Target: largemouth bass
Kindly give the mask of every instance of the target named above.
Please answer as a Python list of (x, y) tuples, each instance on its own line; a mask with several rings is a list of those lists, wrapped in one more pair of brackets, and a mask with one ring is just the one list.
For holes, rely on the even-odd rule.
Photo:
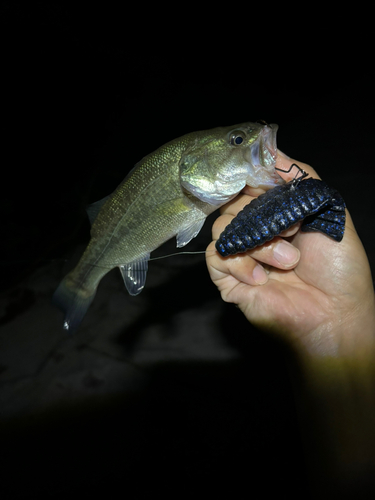
[(244, 123), (238, 125), (191, 133), (169, 142), (141, 160), (112, 194), (88, 208), (88, 215), (92, 224), (90, 241), (79, 263), (63, 280), (54, 294), (54, 301), (65, 313), (64, 326), (66, 330), (73, 331), (78, 327), (94, 297), (100, 280), (114, 267), (119, 267), (127, 290), (132, 295), (137, 295), (144, 289), (150, 253), (175, 235), (178, 247), (183, 247), (199, 233), (208, 215), (233, 198), (247, 185), (268, 189), (284, 182), (275, 171), (276, 153), (276, 133), (279, 126), (256, 123)]

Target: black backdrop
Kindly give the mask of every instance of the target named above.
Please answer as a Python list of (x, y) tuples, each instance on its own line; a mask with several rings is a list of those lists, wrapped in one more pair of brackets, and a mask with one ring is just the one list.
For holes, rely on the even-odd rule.
[[(69, 258), (77, 245), (87, 242), (89, 229), (84, 207), (110, 193), (139, 159), (162, 144), (189, 131), (262, 119), (279, 125), (278, 146), (290, 156), (313, 165), (326, 181), (337, 188), (345, 198), (374, 270), (375, 261), (373, 229), (373, 77), (365, 40), (360, 34), (355, 43), (345, 30), (333, 32), (330, 25), (307, 29), (272, 16), (264, 7), (257, 12), (228, 5), (228, 12), (203, 15), (198, 7), (187, 5), (171, 8), (132, 5), (132, 11), (97, 7), (86, 8), (64, 2), (39, 2), (27, 8), (2, 2), (2, 184), (2, 256), (1, 289), (3, 298), (48, 261)], [(223, 326), (244, 358), (238, 366), (221, 368), (164, 367), (155, 372), (149, 389), (130, 404), (119, 401), (73, 415), (67, 424), (64, 413), (32, 424), (22, 421), (10, 436), (4, 431), (5, 466), (2, 471), (7, 498), (16, 498), (21, 491), (58, 496), (81, 488), (83, 492), (111, 491), (114, 485), (133, 499), (154, 491), (180, 498), (189, 490), (199, 493), (202, 484), (213, 494), (228, 488), (232, 498), (245, 498), (238, 493), (246, 487), (250, 496), (262, 484), (266, 492), (285, 490), (305, 495), (306, 487), (294, 402), (285, 366), (277, 363), (284, 348), (254, 331), (250, 341), (240, 334), (248, 326), (238, 313), (225, 307)], [(164, 291), (142, 321), (147, 324), (149, 313), (166, 322), (165, 295), (178, 290), (181, 274)], [(191, 284), (178, 293), (196, 305), (206, 293), (216, 295), (205, 276), (198, 292)], [(252, 364), (259, 361), (270, 369), (258, 381)], [(204, 249), (209, 237), (209, 226), (194, 248)], [(249, 399), (258, 410), (254, 415), (246, 406)], [(168, 308), (180, 306), (169, 295)], [(190, 274), (189, 265), (180, 272)]]

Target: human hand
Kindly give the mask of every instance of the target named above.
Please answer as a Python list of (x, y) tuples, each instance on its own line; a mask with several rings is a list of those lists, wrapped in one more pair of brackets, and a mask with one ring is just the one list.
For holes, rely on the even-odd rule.
[[(235, 256), (221, 257), (215, 249), (215, 241), (237, 213), (255, 197), (262, 192), (246, 186), (241, 195), (220, 209), (222, 214), (215, 222), (212, 229), (213, 241), (207, 248), (206, 259), (211, 279), (218, 288), (224, 301), (237, 304), (248, 320), (258, 328), (282, 335), (300, 349), (320, 355), (350, 352), (353, 342), (353, 335), (359, 328), (372, 334), (375, 316), (374, 293), (370, 270), (366, 254), (348, 212), (344, 237), (340, 244), (321, 233), (306, 233), (299, 231), (300, 223), (262, 246)], [(278, 154), (276, 167), (287, 171), (294, 162), (316, 179), (320, 177), (310, 166)], [(285, 180), (291, 180), (297, 172), (293, 169), (289, 174), (279, 173)], [(290, 253), (284, 263), (278, 254), (278, 250)]]

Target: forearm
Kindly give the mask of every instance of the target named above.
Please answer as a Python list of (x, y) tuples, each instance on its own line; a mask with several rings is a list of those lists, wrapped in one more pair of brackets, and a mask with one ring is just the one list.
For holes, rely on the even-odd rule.
[(294, 377), (297, 393), (297, 398), (300, 403), (301, 427), (305, 443), (307, 458), (311, 472), (311, 485), (318, 498), (361, 498), (362, 489), (372, 489), (375, 496), (375, 323), (372, 316), (363, 317), (357, 332), (350, 331), (342, 332), (343, 336), (336, 355), (318, 355), (303, 351), (297, 352), (298, 366), (298, 375)]

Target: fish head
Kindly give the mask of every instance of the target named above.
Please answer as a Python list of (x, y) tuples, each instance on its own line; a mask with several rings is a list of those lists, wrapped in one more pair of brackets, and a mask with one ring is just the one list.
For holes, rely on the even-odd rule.
[(278, 175), (275, 169), (277, 152), (276, 137), (278, 126), (274, 124), (252, 123), (248, 122), (230, 127), (221, 127), (214, 129), (190, 134), (190, 144), (183, 153), (179, 166), (180, 172), (180, 180), (182, 187), (200, 200), (215, 206), (222, 205), (234, 197), (247, 185), (256, 188), (260, 187), (266, 190), (284, 183), (283, 179)]

